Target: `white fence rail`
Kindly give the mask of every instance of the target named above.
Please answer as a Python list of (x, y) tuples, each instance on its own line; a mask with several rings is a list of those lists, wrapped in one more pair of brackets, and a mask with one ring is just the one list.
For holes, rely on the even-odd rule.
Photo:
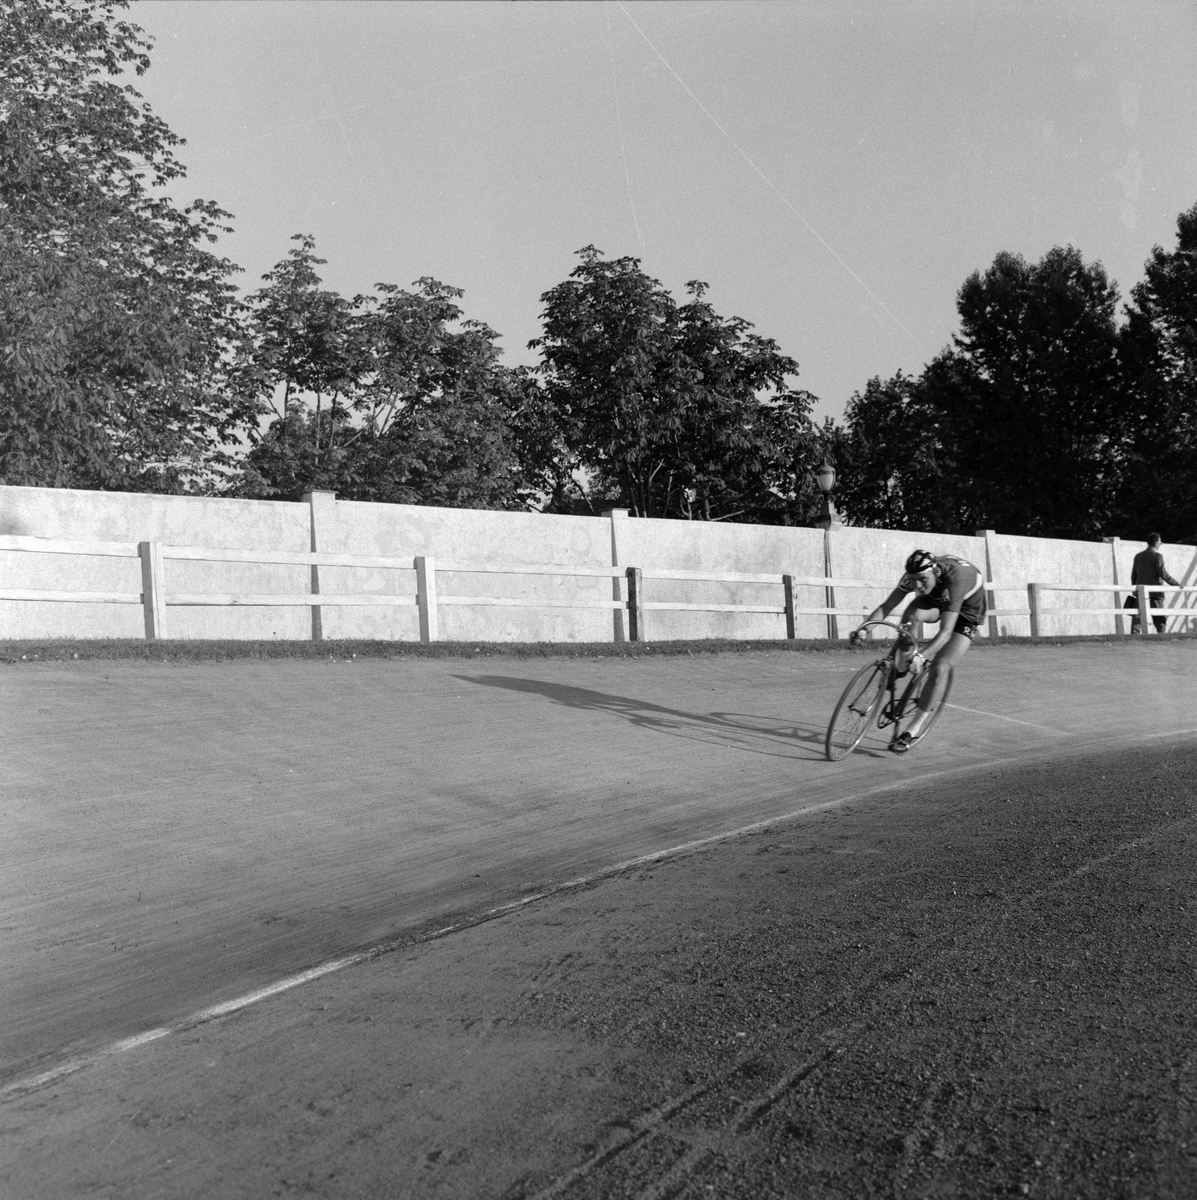
[[(1145, 585), (1131, 585), (1080, 583), (1046, 583), (1035, 582), (1027, 584), (1028, 606), (1032, 636), (1042, 636), (1045, 622), (1052, 618), (1080, 616), (1109, 618), (1111, 610), (1097, 607), (1065, 608), (1046, 606), (1044, 596), (1049, 592), (1114, 593), (1113, 613), (1118, 633), (1122, 633), (1124, 616), (1130, 615), (1139, 635), (1146, 635), (1154, 630), (1154, 622), (1159, 619), (1164, 625), (1164, 633), (1168, 619), (1191, 619), (1194, 610), (1180, 607), (1162, 607), (1165, 594), (1178, 598), (1197, 594), (1197, 586)], [(1135, 599), (1134, 607), (1127, 607), (1121, 599), (1124, 595)], [(1158, 597), (1162, 604), (1158, 607), (1151, 607), (1150, 596)]]
[[(439, 641), (439, 608), (460, 605), (548, 608), (601, 609), (626, 612), (630, 640), (644, 640), (646, 611), (692, 611), (774, 614), (786, 618), (786, 636), (793, 639), (798, 616), (860, 617), (869, 607), (796, 606), (793, 594), (796, 587), (888, 589), (890, 581), (837, 579), (776, 573), (758, 574), (727, 572), (507, 563), (439, 562), (428, 556), (403, 557), (182, 546), (153, 542), (127, 543), (87, 542), (0, 535), (0, 551), (135, 558), (141, 561), (142, 591), (125, 593), (27, 589), (0, 587), (0, 600), (66, 603), (138, 604), (143, 608), (147, 640), (169, 637), (167, 608), (184, 606), (273, 607), (309, 607), (313, 613), (313, 638), (321, 639), (320, 608), (346, 606), (415, 606), (419, 609), (420, 641)], [(196, 561), (309, 567), (312, 571), (312, 591), (303, 593), (179, 592), (167, 588), (165, 564), (171, 561)], [(623, 583), (626, 594), (606, 599), (495, 596), (446, 593), (440, 577), (446, 574), (534, 576), (607, 579)], [(645, 579), (771, 585), (779, 590), (775, 603), (743, 604), (643, 600)], [(320, 589), (319, 568), (381, 568), (415, 573), (413, 591), (327, 593)]]
[[(137, 543), (89, 542), (0, 535), (0, 551), (140, 559), (142, 588), (139, 592), (52, 590), (0, 587), (0, 600), (38, 602), (141, 605), (147, 640), (169, 637), (169, 607), (308, 607), (312, 613), (312, 639), (322, 639), (321, 608), (342, 606), (417, 607), (421, 642), (439, 641), (439, 609), (448, 606), (493, 606), (608, 610), (625, 614), (631, 641), (646, 640), (646, 614), (658, 611), (769, 614), (785, 618), (786, 638), (794, 638), (798, 616), (825, 616), (828, 620), (828, 637), (837, 638), (839, 617), (857, 621), (874, 605), (836, 605), (834, 589), (890, 591), (892, 580), (838, 578), (775, 573), (700, 571), (630, 567), (438, 561), (429, 556), (387, 556), (186, 546), (146, 541)], [(1143, 586), (1131, 590), (1119, 584), (988, 582), (990, 634), (997, 637), (999, 617), (1029, 618), (1032, 636), (1040, 636), (1052, 618), (1069, 616), (1114, 617), (1120, 634), (1125, 614), (1133, 614), (1140, 634), (1155, 629), (1151, 620), (1193, 614), (1191, 609), (1150, 608), (1149, 594), (1197, 594), (1197, 587)], [(167, 588), (165, 563), (193, 561), (308, 567), (312, 573), (310, 592), (181, 592)], [(479, 595), (446, 591), (441, 578), (444, 574), (532, 576), (613, 580), (612, 598)], [(776, 599), (758, 603), (645, 600), (645, 580), (764, 585), (776, 589)], [(320, 568), (380, 569), (414, 573), (411, 589), (392, 592), (322, 592)], [(1117, 593), (1113, 609), (1051, 607), (1044, 602), (1048, 592)], [(796, 587), (825, 589), (829, 603), (812, 607), (795, 604)], [(995, 593), (1026, 589), (1028, 608), (996, 608)], [(1136, 595), (1137, 609), (1123, 609), (1118, 599), (1129, 590)]]

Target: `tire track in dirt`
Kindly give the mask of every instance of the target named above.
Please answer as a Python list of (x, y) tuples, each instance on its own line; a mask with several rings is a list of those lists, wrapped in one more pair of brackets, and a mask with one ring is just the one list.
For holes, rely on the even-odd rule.
[[(998, 913), (981, 919), (966, 916), (909, 947), (901, 964), (889, 963), (838, 994), (809, 1018), (779, 1030), (719, 1072), (680, 1093), (665, 1098), (646, 1113), (635, 1118), (579, 1164), (538, 1190), (519, 1193), (521, 1200), (562, 1200), (572, 1195), (634, 1195), (636, 1200), (668, 1200), (680, 1194), (712, 1159), (730, 1148), (790, 1092), (852, 1047), (882, 1004), (889, 1006), (934, 975), (949, 951), (966, 938), (975, 947), (982, 936), (1009, 922), (1012, 910), (1033, 905), (1048, 894), (1128, 854), (1194, 824), (1197, 818), (1187, 815), (1093, 857), (1035, 890), (1020, 894)], [(786, 1057), (791, 1061), (779, 1077), (746, 1098), (736, 1095), (734, 1111), (712, 1130), (694, 1129), (695, 1119), (684, 1120), (698, 1103), (709, 1100), (714, 1108), (732, 1092), (753, 1091), (753, 1079), (768, 1063), (777, 1068)], [(648, 1159), (672, 1159), (654, 1180), (632, 1192), (621, 1191), (603, 1178), (626, 1155), (649, 1146)], [(939, 1099), (933, 1071), (916, 1122), (905, 1138), (917, 1144), (935, 1130), (928, 1120)], [(833, 1012), (860, 1010), (862, 1015), (847, 1026), (824, 1022)], [(778, 1052), (798, 1040), (821, 1049), (798, 1056)], [(989, 937), (993, 958), (999, 953), (1000, 940)]]

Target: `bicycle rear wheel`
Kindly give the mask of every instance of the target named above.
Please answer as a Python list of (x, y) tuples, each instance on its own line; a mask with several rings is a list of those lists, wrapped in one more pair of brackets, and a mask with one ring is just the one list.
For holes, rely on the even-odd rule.
[[(929, 671), (924, 670), (908, 684), (901, 698), (893, 736), (897, 738), (902, 728), (902, 723), (912, 717), (919, 698), (929, 678)], [(923, 726), (919, 736), (920, 740), (927, 734), (947, 703), (954, 679), (954, 668), (949, 668), (945, 687), (939, 702), (931, 712)]]
[(888, 667), (883, 659), (862, 667), (847, 685), (833, 713), (825, 738), (825, 749), (828, 760), (835, 761), (841, 759), (856, 748), (866, 733), (881, 702), (882, 690)]

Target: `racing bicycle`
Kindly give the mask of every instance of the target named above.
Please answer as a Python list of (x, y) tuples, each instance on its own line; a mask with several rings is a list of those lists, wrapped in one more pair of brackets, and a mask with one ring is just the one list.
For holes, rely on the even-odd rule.
[[(826, 733), (825, 748), (828, 759), (838, 761), (850, 753), (858, 746), (872, 726), (891, 730), (890, 745), (899, 737), (904, 722), (913, 716), (918, 699), (929, 679), (929, 672), (926, 668), (916, 673), (911, 670), (919, 645), (907, 625), (900, 626), (888, 621), (873, 621), (860, 626), (863, 631), (879, 625), (897, 634), (885, 656), (861, 668), (849, 682), (836, 706)], [(954, 669), (950, 667), (942, 698), (923, 726), (919, 741), (926, 735), (944, 707), (951, 689)]]

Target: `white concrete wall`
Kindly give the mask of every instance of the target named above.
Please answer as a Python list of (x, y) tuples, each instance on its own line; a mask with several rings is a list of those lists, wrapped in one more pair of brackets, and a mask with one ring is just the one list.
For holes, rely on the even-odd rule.
[[(625, 519), (615, 523), (618, 563), (643, 569), (725, 572), (743, 574), (777, 574), (776, 584), (645, 579), (644, 601), (759, 605), (783, 607), (781, 575), (816, 576), (824, 575), (823, 532), (817, 529), (646, 519)], [(654, 610), (645, 612), (646, 641), (711, 637), (738, 638), (785, 638), (786, 630), (783, 615)], [(795, 636), (809, 638), (826, 637), (827, 623), (824, 616), (798, 616)], [(795, 588), (795, 608), (826, 606), (824, 588)]]
[[(0, 534), (56, 539), (298, 551), (339, 552), (406, 559), (427, 555), (437, 563), (439, 594), (524, 598), (527, 606), (439, 606), (440, 639), (506, 641), (607, 641), (624, 636), (623, 617), (610, 609), (551, 607), (535, 600), (608, 599), (626, 590), (609, 579), (445, 571), (453, 562), (642, 568), (645, 602), (783, 605), (781, 574), (822, 577), (827, 553), (833, 578), (879, 581), (873, 588), (835, 588), (835, 605), (861, 615), (873, 607), (899, 578), (905, 557), (917, 547), (966, 557), (998, 582), (997, 609), (1027, 610), (1026, 582), (1087, 581), (1123, 584), (1121, 595), (1045, 592), (1040, 632), (1049, 635), (1115, 632), (1117, 606), (1129, 590), (1131, 563), (1140, 542), (1089, 543), (999, 535), (968, 537), (847, 528), (832, 531), (723, 523), (556, 516), (349, 502), (318, 494), (312, 504), (215, 499), (0, 486)], [(141, 593), (139, 560), (0, 551), (0, 581), (9, 588)], [(140, 605), (0, 601), (0, 637), (144, 637)], [(171, 607), (167, 609), (167, 635), (185, 638), (309, 638), (313, 630), (310, 611), (302, 607)], [(309, 566), (168, 561), (165, 566), (167, 593), (309, 593)], [(782, 615), (646, 610), (645, 638), (783, 638), (786, 624)], [(324, 637), (417, 640), (418, 610), (414, 606), (321, 608)], [(320, 591), (415, 594), (415, 570), (319, 567)], [(653, 569), (776, 575), (776, 584), (653, 579)], [(1168, 570), (1185, 584), (1197, 584), (1197, 549), (1165, 545)], [(1173, 604), (1168, 629), (1197, 631), (1197, 598)], [(827, 636), (826, 616), (797, 616), (796, 635), (807, 639)], [(823, 587), (796, 587), (795, 608), (826, 606)], [(999, 634), (1029, 634), (1028, 616), (999, 617)], [(1052, 617), (1052, 609), (1083, 607), (1094, 615)], [(838, 635), (845, 636), (857, 618), (839, 618)]]
[[(1014, 588), (996, 589), (997, 609), (1028, 609), (1027, 581), (1113, 583), (1113, 559), (1110, 544), (997, 535), (990, 535), (991, 566), (995, 583), (1016, 583)], [(1112, 593), (1047, 592), (1043, 594), (1039, 630), (1041, 636), (1115, 633), (1114, 612), (1116, 607)], [(1025, 635), (1031, 632), (1029, 617), (999, 618), (999, 634)], [(1093, 609), (1095, 616), (1051, 616), (1052, 609), (1083, 609)]]
[[(335, 506), (335, 525), (330, 535), (321, 529), (318, 548), (356, 554), (404, 557), (425, 556), (435, 559), (439, 594), (565, 600), (572, 598), (611, 599), (611, 579), (449, 572), (446, 563), (482, 563), (608, 567), (612, 564), (611, 522), (605, 519), (338, 501)], [(611, 641), (615, 621), (611, 610), (535, 606), (526, 607), (441, 605), (439, 614), (441, 640), (538, 641)], [(324, 609), (324, 634), (332, 638), (418, 639), (418, 616), (415, 608), (352, 608)], [(392, 591), (415, 593), (415, 570), (393, 571), (320, 568), (321, 592)]]
[[(144, 541), (250, 549), (309, 550), (310, 524), (307, 505), (290, 503), (0, 486), (0, 534), (86, 541), (129, 542)], [(141, 593), (140, 561), (0, 551), (0, 576), (9, 588)], [(0, 600), (0, 630), (5, 637), (144, 637), (144, 620), (140, 607), (114, 604), (42, 604)], [(168, 609), (169, 635), (184, 638), (307, 638), (312, 629), (306, 608), (173, 608)], [(167, 589), (179, 592), (308, 592), (310, 571), (306, 567), (170, 562), (165, 567)]]

